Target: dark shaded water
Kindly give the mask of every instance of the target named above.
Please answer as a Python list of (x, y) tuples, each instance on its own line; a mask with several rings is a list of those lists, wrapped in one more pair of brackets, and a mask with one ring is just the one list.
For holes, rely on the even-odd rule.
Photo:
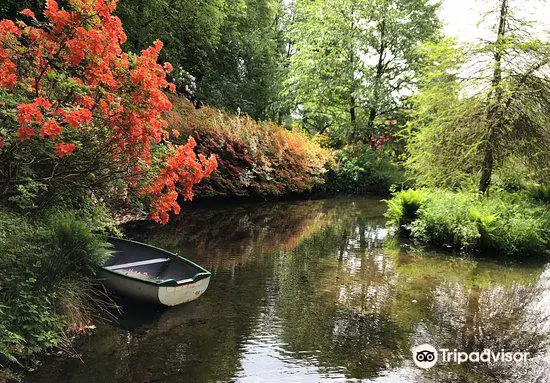
[[(180, 220), (166, 227), (138, 226), (128, 230), (128, 236), (178, 252), (211, 270), (213, 275), (209, 289), (198, 301), (163, 311), (127, 305), (119, 323), (101, 326), (77, 345), (82, 358), (52, 360), (29, 378), (34, 382), (208, 382), (218, 381), (267, 382), (375, 381), (380, 382), (550, 382), (548, 333), (550, 329), (550, 270), (542, 265), (508, 265), (410, 250), (385, 239), (387, 232), (383, 215), (385, 205), (377, 200), (361, 199), (334, 199), (315, 201), (244, 204), (221, 207), (194, 207), (183, 211)], [(481, 352), (484, 348), (527, 351), (532, 354), (527, 363), (465, 364), (440, 363), (429, 370), (419, 370), (412, 362), (411, 347), (428, 342), (436, 347)]]

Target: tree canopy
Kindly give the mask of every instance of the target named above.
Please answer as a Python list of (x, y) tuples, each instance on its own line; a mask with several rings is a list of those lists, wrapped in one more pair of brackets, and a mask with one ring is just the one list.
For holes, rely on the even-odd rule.
[(279, 41), (279, 28), (280, 0), (121, 0), (118, 12), (128, 31), (127, 45), (131, 51), (139, 51), (157, 39), (167, 42), (163, 58), (173, 63), (175, 70), (173, 76), (179, 91), (199, 105), (208, 104), (234, 112), (240, 110), (256, 118), (265, 119), (271, 115), (278, 92), (278, 71), (281, 64), (280, 56), (282, 47)]
[(409, 148), (411, 155), (409, 164), (418, 176), (421, 183), (456, 186), (473, 176), (478, 179), (480, 191), (487, 192), (491, 183), (493, 171), (508, 162), (521, 162), (527, 164), (530, 174), (524, 175), (540, 179), (549, 175), (550, 143), (550, 82), (548, 75), (550, 60), (550, 44), (536, 37), (529, 24), (516, 16), (516, 11), (511, 0), (499, 0), (492, 11), (485, 15), (483, 21), (492, 27), (494, 36), (491, 40), (463, 46), (450, 40), (424, 46), (423, 51), (426, 65), (423, 69), (423, 87), (421, 92), (413, 97), (415, 115), (410, 124), (411, 138)]
[(439, 39), (439, 22), (436, 12), (439, 5), (423, 0), (398, 1), (382, 0), (355, 1), (345, 0), (311, 1), (296, 0), (293, 4), (291, 21), (288, 28), (291, 53), (289, 72), (284, 93), (290, 100), (291, 108), (299, 114), (305, 125), (316, 131), (339, 131), (349, 137), (366, 141), (376, 132), (375, 125), (382, 120), (393, 118), (404, 103), (404, 99), (414, 90), (418, 77), (415, 70), (417, 58), (416, 49), (422, 42)]

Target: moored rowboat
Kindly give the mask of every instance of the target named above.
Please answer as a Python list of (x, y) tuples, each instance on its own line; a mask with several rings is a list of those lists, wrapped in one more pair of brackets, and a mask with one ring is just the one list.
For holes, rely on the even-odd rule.
[(116, 238), (107, 239), (114, 247), (112, 255), (100, 272), (100, 277), (104, 285), (120, 294), (138, 299), (169, 306), (173, 306), (194, 300), (201, 296), (207, 288), (210, 280), (211, 273), (200, 266), (187, 259), (162, 249), (138, 242)]

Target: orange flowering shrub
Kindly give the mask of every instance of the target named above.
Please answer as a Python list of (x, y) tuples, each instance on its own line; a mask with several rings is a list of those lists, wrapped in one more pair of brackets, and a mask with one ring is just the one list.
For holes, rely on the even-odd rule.
[[(218, 167), (208, 179), (197, 187), (197, 193), (204, 197), (229, 196), (279, 196), (290, 193), (301, 193), (311, 190), (314, 186), (324, 182), (324, 175), (331, 162), (331, 154), (298, 129), (290, 131), (279, 125), (268, 122), (257, 122), (247, 116), (234, 116), (209, 107), (197, 109), (183, 98), (172, 98), (174, 107), (167, 117), (169, 127), (177, 131), (183, 136), (192, 135), (199, 140), (199, 151), (217, 156)], [(177, 138), (173, 134), (172, 139), (177, 142)]]
[(216, 166), (216, 158), (195, 155), (195, 143), (191, 138), (185, 146), (175, 146), (168, 141), (169, 135), (163, 114), (171, 109), (171, 104), (164, 91), (175, 87), (165, 79), (172, 68), (169, 63), (161, 65), (156, 62), (163, 43), (157, 41), (138, 55), (124, 52), (121, 47), (126, 38), (119, 18), (111, 14), (116, 8), (116, 0), (69, 0), (69, 9), (61, 9), (55, 0), (47, 0), (44, 15), (45, 22), (39, 22), (30, 10), (21, 11), (23, 21), (0, 20), (0, 185), (3, 191), (2, 197), (14, 201), (23, 196), (30, 197), (33, 203), (42, 203), (60, 194), (65, 196), (78, 190), (107, 195), (122, 183), (122, 188), (146, 199), (153, 219), (166, 223), (170, 211), (179, 212), (178, 193), (191, 200), (193, 186), (211, 173)]

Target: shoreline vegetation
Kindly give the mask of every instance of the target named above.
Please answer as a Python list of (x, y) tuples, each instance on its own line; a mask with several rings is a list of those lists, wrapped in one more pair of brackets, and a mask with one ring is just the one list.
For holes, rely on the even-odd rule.
[(45, 354), (61, 350), (66, 352), (71, 350), (71, 344), (74, 337), (92, 328), (95, 322), (113, 317), (110, 311), (114, 305), (94, 277), (97, 270), (108, 258), (110, 245), (104, 241), (104, 235), (93, 229), (103, 226), (105, 217), (93, 210), (63, 211), (52, 209), (39, 215), (28, 216), (4, 209), (0, 210), (0, 247), (2, 254), (0, 261), (0, 303), (0, 366), (0, 381), (21, 380), (26, 369), (34, 369)]
[(438, 248), (474, 254), (482, 254), (497, 258), (518, 259), (525, 257), (539, 257), (548, 258), (550, 254), (550, 212), (547, 195), (548, 188), (541, 186), (534, 186), (523, 191), (512, 193), (504, 191), (499, 191), (488, 197), (474, 191), (451, 191), (439, 189), (409, 189), (395, 193), (388, 202), (388, 210), (386, 214), (389, 223), (398, 233), (406, 236), (419, 243)]
[[(550, 117), (549, 43), (530, 34), (525, 23), (514, 16), (511, 0), (498, 0), (493, 13), (484, 19), (495, 38), (465, 45), (444, 36), (437, 3), (423, 0), (377, 1), (243, 0), (234, 8), (223, 0), (196, 1), (177, 0), (173, 18), (165, 18), (164, 2), (147, 0), (109, 0), (25, 1), (7, 0), (0, 13), (0, 383), (23, 380), (26, 370), (36, 368), (45, 354), (69, 348), (73, 338), (91, 328), (113, 305), (94, 277), (108, 255), (107, 235), (122, 235), (119, 223), (145, 216), (161, 226), (171, 221), (190, 200), (215, 204), (255, 200), (306, 199), (345, 194), (388, 196), (387, 224), (417, 243), (443, 250), (515, 260), (527, 257), (547, 258), (550, 250)], [(298, 240), (279, 235), (290, 244)], [(182, 19), (190, 29), (181, 30)]]

